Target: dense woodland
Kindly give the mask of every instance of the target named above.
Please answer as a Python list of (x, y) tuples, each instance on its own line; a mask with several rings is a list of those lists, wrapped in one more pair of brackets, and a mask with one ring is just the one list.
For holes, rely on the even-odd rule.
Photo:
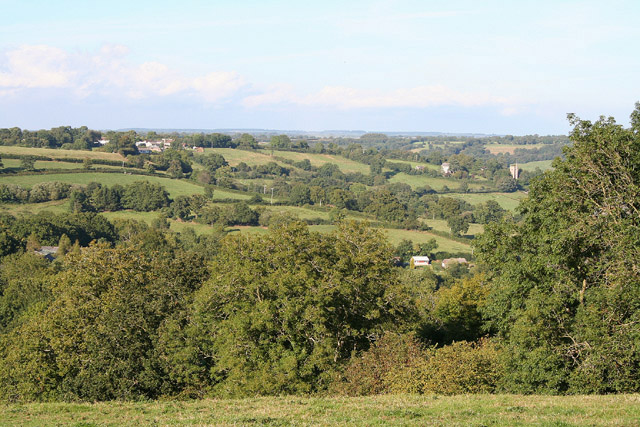
[[(417, 188), (388, 181), (396, 174), (440, 174), (434, 169), (418, 170), (400, 160), (412, 160), (413, 151), (374, 147), (388, 141), (383, 134), (364, 136), (364, 143), (308, 142), (278, 134), (269, 141), (272, 148), (333, 153), (368, 165), (370, 173), (343, 173), (336, 165), (313, 166), (304, 161), (230, 167), (222, 155), (207, 153), (199, 156), (179, 147), (188, 138), (195, 145), (257, 149), (257, 140), (250, 135), (183, 135), (176, 138), (175, 147), (159, 155), (136, 155), (135, 132), (111, 133), (105, 150), (127, 154), (129, 167), (151, 175), (161, 172), (177, 179), (189, 179), (205, 188), (204, 194), (171, 197), (161, 185), (143, 181), (122, 185), (45, 183), (31, 186), (0, 184), (0, 201), (14, 205), (68, 199), (68, 214), (0, 215), (0, 398), (4, 401), (146, 399), (166, 397), (243, 396), (292, 394), (463, 393), (611, 393), (640, 392), (640, 103), (627, 129), (606, 117), (593, 123), (571, 116), (571, 144), (541, 137), (530, 143), (546, 145), (529, 153), (537, 160), (562, 153), (550, 171), (533, 173), (515, 182), (508, 173), (509, 155), (492, 155), (472, 138), (460, 144), (436, 144), (416, 156), (436, 166), (445, 160), (452, 164), (456, 189)], [(425, 217), (447, 219), (453, 237), (463, 239), (470, 222), (485, 224), (485, 232), (473, 240), (474, 266), (459, 265), (445, 270), (404, 268), (393, 257), (406, 258), (417, 250), (409, 240), (392, 247), (373, 223), (419, 230)], [(2, 144), (89, 149), (104, 135), (84, 128), (31, 132), (14, 129), (0, 130)], [(269, 177), (279, 203), (310, 206), (332, 204), (334, 230), (328, 233), (312, 232), (306, 222), (261, 208), (272, 204), (267, 195), (245, 183), (249, 177)], [(514, 215), (489, 202), (473, 206), (452, 196), (471, 192), (468, 179), (480, 176), (490, 189), (530, 191)], [(107, 220), (100, 212), (122, 209), (158, 213), (152, 224), (131, 220)], [(211, 224), (217, 231), (207, 234), (168, 230), (168, 218)], [(219, 187), (253, 195), (251, 202), (208, 203)], [(226, 234), (225, 225), (266, 224), (270, 230), (263, 234)], [(53, 263), (34, 252), (44, 245), (60, 246)], [(436, 244), (426, 244), (418, 250), (435, 256)], [(504, 144), (526, 143), (532, 139), (506, 138)], [(360, 215), (369, 221), (344, 219), (345, 212)]]

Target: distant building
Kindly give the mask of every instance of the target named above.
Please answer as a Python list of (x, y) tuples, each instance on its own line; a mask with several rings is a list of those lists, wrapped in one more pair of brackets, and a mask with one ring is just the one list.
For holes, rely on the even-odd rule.
[(412, 256), (410, 260), (410, 267), (413, 268), (424, 266), (429, 266), (430, 264), (430, 260), (428, 256)]
[(175, 140), (171, 139), (163, 139), (156, 141), (149, 141), (145, 140), (136, 142), (135, 144), (138, 148), (139, 152), (144, 153), (154, 152), (156, 153), (161, 152), (171, 147), (171, 143)]
[(445, 175), (449, 175), (451, 172), (451, 168), (450, 164), (445, 162), (446, 163), (442, 163), (441, 168), (442, 174)]
[(510, 165), (509, 169), (511, 174), (512, 178), (516, 180), (519, 178), (519, 172), (518, 165), (517, 163), (514, 165)]
[(48, 260), (52, 262), (55, 258), (56, 253), (57, 254), (59, 247), (55, 246), (41, 246), (39, 250), (34, 251), (34, 254), (35, 253), (42, 256)]
[(103, 146), (110, 142), (110, 140), (102, 139), (101, 139), (97, 141), (97, 143)]
[(449, 259), (444, 259), (441, 264), (443, 268), (447, 268), (453, 264), (468, 264), (468, 261), (464, 258), (447, 258)]

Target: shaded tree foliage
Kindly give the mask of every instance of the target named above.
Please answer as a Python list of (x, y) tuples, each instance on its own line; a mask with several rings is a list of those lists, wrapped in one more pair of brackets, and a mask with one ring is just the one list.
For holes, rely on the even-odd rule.
[(378, 232), (356, 223), (342, 224), (333, 235), (324, 235), (311, 232), (301, 223), (289, 223), (265, 236), (245, 237), (231, 237), (224, 240), (212, 267), (212, 279), (197, 292), (191, 322), (185, 333), (189, 341), (197, 341), (198, 351), (209, 356), (206, 376), (213, 379), (215, 393), (225, 395), (244, 395), (312, 392), (326, 389), (331, 371), (350, 357), (351, 352), (368, 348), (371, 339), (385, 328), (397, 328), (392, 323), (403, 319), (410, 311), (398, 293), (397, 281), (390, 263), (391, 250)]
[(637, 392), (640, 388), (640, 278), (640, 103), (633, 112), (631, 128), (625, 129), (611, 118), (602, 117), (596, 122), (583, 121), (570, 114), (574, 146), (565, 150), (566, 160), (556, 159), (554, 169), (532, 183), (529, 196), (520, 206), (522, 221), (488, 225), (485, 234), (478, 239), (476, 255), (487, 266), (492, 286), (485, 313), (490, 319), (490, 327), (504, 339), (509, 357), (505, 388), (515, 392)]

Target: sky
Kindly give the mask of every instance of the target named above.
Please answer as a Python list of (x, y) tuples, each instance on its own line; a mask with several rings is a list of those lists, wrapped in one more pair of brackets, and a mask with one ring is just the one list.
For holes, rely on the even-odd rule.
[(72, 1), (0, 1), (0, 126), (40, 129), (66, 125), (105, 129), (137, 128), (212, 129), (346, 130), (510, 134), (566, 134), (570, 129), (565, 114), (574, 112), (583, 119), (596, 120), (600, 115), (613, 116), (624, 125), (640, 95), (640, 1), (580, 1), (491, 1), (409, 1), (242, 1)]

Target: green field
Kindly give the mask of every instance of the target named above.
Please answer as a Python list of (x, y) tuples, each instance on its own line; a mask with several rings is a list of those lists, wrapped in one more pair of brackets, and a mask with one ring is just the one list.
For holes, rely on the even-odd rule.
[[(434, 220), (430, 219), (425, 220), (426, 224), (432, 228), (437, 231), (449, 233), (450, 231), (449, 227), (446, 220), (442, 220), (438, 219)], [(466, 234), (466, 235), (470, 236), (474, 236), (483, 232), (485, 227), (481, 224), (477, 224), (473, 223), (469, 225), (469, 229)]]
[(6, 203), (4, 204), (0, 204), (0, 212), (7, 213), (18, 216), (21, 215), (31, 215), (46, 211), (54, 213), (69, 213), (69, 199), (62, 199), (64, 200), (59, 200), (40, 203), (10, 204)]
[[(82, 163), (59, 161), (45, 161), (37, 160), (34, 165), (35, 169), (39, 170), (48, 169), (59, 169), (80, 170), (84, 169)], [(5, 168), (20, 168), (21, 164), (21, 159), (2, 159), (2, 163)], [(92, 166), (92, 168), (109, 169), (122, 169), (122, 166), (100, 165), (96, 164)]]
[[(450, 189), (458, 189), (462, 183), (460, 180), (451, 178), (437, 177), (431, 177), (427, 175), (410, 175), (403, 173), (398, 173), (388, 181), (392, 183), (404, 183), (409, 185), (414, 189), (428, 185), (436, 191), (441, 190), (445, 185)], [(469, 189), (479, 189), (485, 185), (477, 182), (469, 182)]]
[(87, 426), (162, 425), (273, 425), (277, 426), (330, 425), (374, 426), (393, 425), (476, 426), (519, 426), (526, 425), (549, 426), (637, 426), (640, 418), (640, 395), (572, 396), (466, 395), (454, 396), (383, 395), (367, 397), (273, 397), (238, 399), (211, 399), (180, 401), (73, 403), (0, 404), (0, 418), (2, 426), (39, 426), (62, 425)]
[(302, 153), (286, 151), (274, 151), (274, 156), (276, 156), (292, 160), (297, 162), (306, 159), (308, 159), (312, 166), (319, 167), (327, 163), (333, 163), (337, 165), (343, 173), (355, 173), (359, 172), (366, 175), (370, 174), (370, 169), (369, 165), (358, 162), (339, 156), (327, 154), (309, 153)]
[[(427, 243), (430, 239), (435, 238), (438, 244), (437, 251), (458, 252), (469, 252), (471, 249), (469, 244), (462, 243), (425, 231), (397, 229), (383, 229), (384, 232), (389, 242), (395, 246), (400, 243), (401, 240), (405, 239), (413, 241), (415, 243)], [(308, 227), (309, 229), (315, 231), (326, 233), (335, 230), (335, 225), (313, 225)]]
[(206, 148), (204, 153), (216, 153), (222, 155), (231, 166), (235, 166), (242, 162), (243, 162), (252, 167), (266, 164), (270, 162), (275, 162), (284, 167), (290, 168), (290, 166), (284, 163), (279, 162), (270, 156), (270, 152), (264, 151), (255, 151), (243, 150), (228, 148)]
[(545, 160), (543, 161), (537, 161), (519, 164), (517, 165), (520, 169), (528, 171), (532, 171), (538, 168), (543, 171), (549, 170), (552, 169), (552, 164), (553, 160)]
[(327, 163), (333, 163), (337, 165), (343, 173), (360, 172), (367, 175), (370, 171), (369, 166), (343, 157), (326, 154), (306, 153), (301, 153), (285, 151), (273, 151), (273, 157), (270, 150), (250, 151), (227, 148), (207, 148), (204, 153), (217, 153), (223, 156), (231, 166), (235, 166), (241, 162), (243, 162), (250, 166), (262, 165), (271, 162), (275, 162), (284, 167), (290, 168), (291, 166), (274, 158), (278, 157), (296, 161), (301, 161), (307, 158), (313, 166), (319, 167)]
[[(178, 180), (153, 176), (138, 175), (118, 173), (108, 173), (90, 172), (88, 173), (70, 173), (48, 174), (25, 175), (15, 176), (0, 176), (0, 183), (9, 184), (17, 184), (26, 187), (30, 187), (36, 183), (53, 181), (57, 181), (75, 184), (85, 185), (93, 181), (109, 186), (117, 184), (124, 185), (139, 181), (149, 181), (158, 183), (164, 186), (173, 198), (180, 195), (203, 194), (204, 188), (183, 180)], [(214, 192), (214, 197), (222, 198), (223, 196)]]
[(392, 163), (400, 163), (409, 164), (413, 169), (417, 166), (422, 166), (426, 168), (424, 169), (430, 169), (439, 171), (441, 170), (441, 166), (435, 165), (430, 163), (420, 162), (410, 161), (406, 160), (388, 159), (387, 162)]
[[(151, 226), (152, 221), (160, 216), (160, 212), (139, 212), (126, 210), (128, 211), (104, 212), (101, 214), (111, 221), (116, 219), (125, 220), (130, 219), (144, 222)], [(185, 222), (177, 220), (173, 220), (169, 219), (170, 227), (171, 231), (182, 232), (188, 228), (192, 229), (198, 234), (208, 234), (213, 233), (214, 228), (208, 225), (192, 222)]]
[(525, 149), (536, 149), (548, 146), (548, 144), (506, 144), (490, 143), (485, 146), (486, 149), (493, 154), (504, 153), (509, 153), (513, 154), (516, 148)]
[(470, 252), (471, 250), (470, 244), (467, 244), (452, 240), (442, 236), (431, 233), (428, 231), (406, 230), (402, 229), (385, 229), (386, 234), (389, 241), (394, 246), (404, 239), (410, 240), (416, 243), (425, 243), (434, 238), (438, 244), (436, 251), (457, 252)]
[(0, 155), (5, 154), (25, 155), (44, 156), (61, 159), (68, 158), (84, 159), (84, 158), (120, 161), (125, 160), (124, 157), (117, 153), (110, 153), (97, 151), (79, 150), (73, 150), (53, 149), (13, 146), (0, 146)]
[(514, 212), (522, 199), (528, 196), (525, 192), (520, 191), (512, 193), (472, 193), (456, 194), (446, 195), (448, 196), (461, 199), (473, 205), (483, 203), (489, 200), (495, 200), (502, 208)]

